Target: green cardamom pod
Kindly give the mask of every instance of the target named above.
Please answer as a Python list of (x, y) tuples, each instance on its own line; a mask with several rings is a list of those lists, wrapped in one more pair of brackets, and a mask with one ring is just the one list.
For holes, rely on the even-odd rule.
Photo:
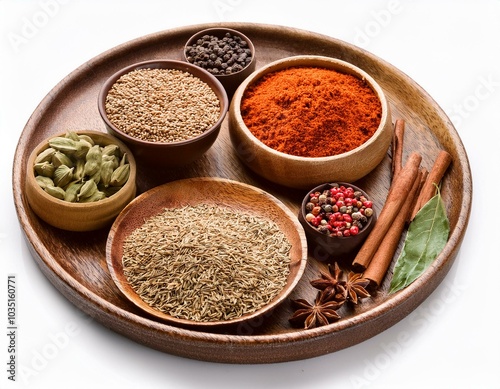
[(93, 146), (94, 145), (84, 139), (80, 139), (79, 141), (75, 142), (75, 150), (72, 155), (76, 158), (78, 159), (82, 158), (82, 160)]
[(99, 184), (101, 180), (101, 172), (99, 169), (96, 173), (89, 177), (88, 178), (88, 179), (93, 181), (97, 184)]
[(62, 165), (65, 165), (71, 168), (72, 167), (74, 166), (73, 162), (68, 156), (61, 152), (57, 151), (53, 154), (52, 158), (52, 162), (53, 164), (56, 168)]
[(101, 147), (97, 145), (93, 145), (85, 156), (86, 161), (85, 165), (84, 172), (86, 176), (92, 176), (100, 170), (102, 161), (102, 154), (100, 148)]
[(74, 181), (69, 184), (68, 185), (65, 190), (65, 195), (64, 200), (70, 202), (76, 202), (78, 193), (83, 185), (83, 183), (79, 181)]
[(116, 168), (113, 172), (110, 183), (111, 186), (120, 187), (124, 185), (128, 179), (130, 172), (130, 164), (120, 165), (117, 169)]
[(117, 156), (117, 157), (120, 156), (120, 150), (118, 146), (114, 144), (108, 144), (110, 145), (106, 145), (102, 150), (102, 155)]
[(48, 186), (55, 186), (53, 181), (51, 178), (39, 175), (35, 177), (35, 179), (36, 181), (41, 188), (44, 189)]
[(38, 163), (34, 165), (34, 169), (37, 174), (43, 176), (53, 178), (55, 168), (53, 164), (49, 162), (41, 162), (43, 163)]
[(122, 157), (120, 162), (120, 166), (122, 166), (126, 164), (128, 164), (128, 158), (127, 153), (124, 153)]
[(49, 146), (64, 153), (74, 153), (77, 149), (77, 142), (76, 142), (72, 139), (64, 137), (55, 137), (49, 140)]
[(100, 173), (101, 175), (101, 183), (104, 187), (108, 187), (110, 184), (112, 175), (115, 168), (114, 165), (115, 161), (113, 160), (103, 160), (101, 167)]
[(95, 144), (94, 140), (89, 136), (85, 134), (81, 134), (80, 136), (79, 134), (79, 139), (87, 142), (92, 146), (96, 145)]
[(63, 190), (62, 188), (55, 186), (47, 186), (45, 189), (46, 193), (47, 193), (52, 196), (61, 200), (64, 200), (65, 194), (64, 188)]
[(52, 158), (52, 157), (56, 151), (54, 148), (50, 147), (43, 151), (36, 157), (35, 162), (36, 163), (51, 162)]
[(113, 155), (107, 155), (103, 154), (102, 159), (102, 163), (107, 162), (112, 162), (113, 171), (115, 169), (119, 166), (120, 160), (117, 156)]
[(106, 197), (105, 193), (101, 191), (96, 191), (96, 192), (91, 195), (91, 196), (81, 199), (80, 200), (81, 203), (85, 203), (97, 201), (105, 199)]
[(77, 142), (80, 140), (79, 136), (76, 132), (72, 131), (68, 131), (67, 133), (66, 131), (65, 137), (73, 140)]
[(97, 185), (93, 180), (89, 180), (84, 183), (80, 189), (80, 190), (77, 195), (77, 201), (82, 201), (80, 200), (91, 196), (96, 192), (98, 191)]
[(73, 178), (73, 172), (74, 168), (69, 168), (69, 167), (65, 165), (60, 165), (62, 166), (57, 167), (55, 171), (54, 172), (54, 176), (53, 178), (55, 185), (62, 188), (71, 182)]
[(84, 171), (85, 161), (82, 159), (77, 159), (75, 165), (75, 169), (73, 173), (73, 180), (80, 181), (82, 181), (84, 177)]

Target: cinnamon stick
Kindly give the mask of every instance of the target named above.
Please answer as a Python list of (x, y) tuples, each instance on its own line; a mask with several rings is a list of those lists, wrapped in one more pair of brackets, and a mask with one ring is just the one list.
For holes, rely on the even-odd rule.
[(397, 215), (391, 227), (377, 249), (371, 261), (363, 275), (363, 278), (370, 280), (370, 286), (376, 288), (380, 285), (391, 263), (398, 246), (401, 237), (406, 224), (407, 219), (411, 213), (414, 202), (413, 200), (418, 197), (418, 193), (421, 187), (422, 181), (422, 176), (426, 174), (426, 170), (422, 169), (416, 177), (407, 198), (400, 211)]
[(432, 168), (431, 169), (419, 195), (412, 212), (410, 219), (411, 222), (420, 209), (435, 195), (436, 191), (436, 185), (440, 185), (439, 184), (452, 160), (451, 156), (447, 151), (441, 150), (436, 159)]
[(409, 157), (405, 165), (395, 179), (392, 184), (385, 203), (381, 211), (376, 224), (354, 259), (353, 264), (354, 268), (360, 272), (366, 270), (376, 251), (397, 216), (400, 212), (415, 181), (419, 173), (419, 169), (422, 158), (420, 154), (414, 152)]
[(402, 168), (403, 150), (403, 144), (405, 128), (405, 120), (399, 119), (395, 121), (395, 126), (392, 139), (392, 180), (398, 175)]
[(410, 208), (408, 213), (407, 214), (407, 219), (406, 221), (408, 225), (411, 221), (412, 213), (416, 205), (421, 191), (426, 181), (429, 174), (428, 170), (424, 167), (422, 167), (420, 171), (419, 180), (419, 185), (418, 190), (412, 200), (410, 204)]

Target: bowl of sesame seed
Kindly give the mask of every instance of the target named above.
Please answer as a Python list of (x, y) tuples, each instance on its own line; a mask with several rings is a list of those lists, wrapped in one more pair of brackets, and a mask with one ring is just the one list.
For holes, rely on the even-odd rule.
[(107, 79), (100, 90), (98, 98), (98, 109), (108, 131), (129, 146), (137, 160), (138, 164), (153, 165), (157, 167), (173, 167), (186, 165), (200, 158), (214, 143), (218, 135), (229, 106), (228, 96), (222, 84), (211, 74), (202, 68), (183, 61), (169, 60), (151, 60), (130, 65), (116, 72)]
[(233, 29), (220, 27), (214, 27), (200, 31), (193, 35), (187, 42), (184, 48), (184, 59), (188, 62), (200, 67), (206, 70), (212, 74), (223, 84), (230, 99), (242, 81), (248, 77), (256, 68), (255, 49), (251, 40), (241, 32)]

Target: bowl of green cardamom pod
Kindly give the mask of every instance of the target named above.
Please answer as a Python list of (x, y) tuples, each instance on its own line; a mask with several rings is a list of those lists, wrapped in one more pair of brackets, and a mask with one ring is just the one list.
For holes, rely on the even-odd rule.
[(102, 132), (89, 130), (69, 131), (52, 136), (43, 141), (32, 151), (28, 160), (25, 188), (28, 203), (35, 214), (48, 224), (61, 229), (73, 231), (91, 231), (110, 225), (123, 208), (136, 196), (136, 164), (133, 154), (125, 144), (111, 135)]

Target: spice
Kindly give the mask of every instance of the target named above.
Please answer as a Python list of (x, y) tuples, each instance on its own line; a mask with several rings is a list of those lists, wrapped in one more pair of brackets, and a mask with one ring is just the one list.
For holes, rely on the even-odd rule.
[(326, 298), (329, 300), (334, 300), (341, 303), (348, 301), (352, 302), (354, 304), (358, 304), (358, 299), (368, 297), (371, 295), (365, 289), (370, 282), (359, 273), (356, 273), (349, 271), (346, 277), (343, 270), (335, 263), (332, 265), (328, 264), (328, 272), (320, 270), (321, 278), (313, 280), (310, 282), (312, 286), (326, 293)]
[[(372, 288), (379, 287), (391, 263), (407, 224), (412, 221), (412, 214), (416, 209), (420, 209), (419, 203), (423, 198), (427, 198), (435, 192), (435, 189), (430, 192), (425, 191), (426, 195), (424, 195), (425, 184), (437, 185), (440, 181), (451, 161), (450, 155), (446, 151), (441, 151), (438, 155), (431, 171), (431, 174), (423, 167), (418, 170), (417, 174), (403, 203), (391, 225), (377, 247), (362, 276), (369, 280)], [(394, 187), (407, 168), (402, 168), (402, 159), (404, 144), (403, 138), (405, 122), (401, 119), (397, 119), (395, 127), (392, 148), (392, 167), (393, 177), (388, 199), (392, 192), (395, 197), (399, 192)], [(425, 254), (427, 247), (421, 247), (412, 252), (421, 252)], [(426, 231), (421, 231), (420, 237), (422, 241), (428, 232)], [(429, 219), (432, 225), (434, 215), (430, 215)], [(412, 164), (417, 163), (417, 157)], [(363, 260), (362, 256), (361, 259), (357, 258), (355, 260)]]
[(373, 214), (373, 203), (367, 199), (365, 195), (360, 191), (356, 190), (351, 186), (340, 185), (337, 183), (331, 183), (329, 188), (325, 188), (322, 192), (316, 191), (309, 193), (309, 201), (305, 206), (305, 220), (321, 233), (334, 237), (346, 237), (358, 235), (366, 226)]
[(336, 310), (340, 308), (341, 304), (334, 301), (327, 301), (325, 292), (318, 292), (318, 294), (313, 305), (303, 299), (293, 300), (293, 304), (297, 309), (294, 314), (289, 320), (294, 325), (303, 325), (305, 330), (326, 325), (341, 318), (340, 317)]
[(379, 126), (381, 117), (381, 104), (376, 94), (365, 81), (351, 75), (324, 68), (312, 67), (294, 67), (267, 74), (246, 89), (241, 102), (241, 115), (248, 129), (262, 142), (275, 150), (288, 154), (305, 157), (320, 157), (337, 155), (354, 149), (366, 142), (372, 136)]
[(432, 263), (437, 256), (441, 253), (447, 242), (450, 230), (450, 225), (442, 199), (439, 190), (437, 194), (426, 203), (417, 214), (409, 227), (402, 251), (396, 263), (393, 274), (389, 290), (389, 293), (394, 293), (408, 286), (420, 276)]
[(392, 155), (391, 170), (393, 179), (397, 176), (402, 168), (403, 151), (403, 147), (405, 127), (405, 121), (401, 119), (397, 119), (395, 123), (391, 147), (392, 151)]
[(413, 184), (411, 189), (399, 213), (398, 213), (386, 235), (378, 247), (372, 259), (363, 274), (364, 278), (370, 280), (371, 286), (374, 288), (380, 286), (381, 283), (393, 258), (406, 225), (406, 221), (411, 210), (414, 198), (417, 197), (420, 186), (421, 179), (417, 178)]
[(362, 274), (353, 272), (349, 272), (347, 279), (344, 285), (346, 292), (346, 299), (354, 304), (358, 304), (358, 298), (362, 298), (369, 297), (370, 295), (365, 288), (369, 285), (369, 281)]
[(142, 299), (152, 307), (177, 318), (192, 320), (199, 322), (226, 321), (255, 311), (272, 301), (281, 291), (286, 284), (289, 272), (291, 246), (286, 237), (273, 222), (263, 218), (222, 207), (202, 204), (195, 206), (185, 206), (181, 208), (166, 209), (161, 213), (148, 219), (125, 239), (123, 250), (123, 263), (124, 273), (131, 286)]
[[(35, 158), (34, 171), (37, 182), (42, 189), (53, 197), (69, 202), (89, 202), (98, 201), (111, 196), (123, 187), (128, 180), (130, 172), (130, 167), (126, 153), (123, 153), (117, 145), (111, 144), (105, 146), (96, 144), (92, 139), (86, 135), (69, 131), (65, 135), (51, 138), (48, 142), (49, 147), (43, 151)], [(110, 181), (105, 180), (108, 173), (112, 177), (119, 174), (120, 180)]]
[(326, 293), (326, 298), (329, 300), (333, 300), (339, 302), (345, 302), (346, 298), (346, 291), (341, 282), (342, 271), (339, 267), (336, 261), (334, 264), (328, 266), (328, 272), (320, 270), (321, 277), (310, 282), (313, 287), (322, 291)]
[(418, 212), (436, 193), (436, 187), (440, 182), (446, 171), (451, 163), (452, 159), (450, 154), (442, 149), (437, 157), (420, 193), (413, 210), (411, 215), (410, 220), (413, 220), (415, 216)]
[(141, 140), (153, 142), (174, 142), (186, 140), (202, 134), (216, 123), (220, 115), (220, 104), (216, 94), (207, 83), (185, 71), (173, 69), (138, 69), (121, 76), (110, 89), (106, 98), (106, 112), (109, 119), (116, 127), (128, 135)]
[(203, 36), (191, 45), (187, 46), (185, 52), (187, 61), (200, 67), (215, 75), (227, 75), (238, 72), (242, 70), (249, 65), (252, 59), (252, 54), (247, 41), (239, 36), (226, 32), (222, 38), (207, 34)]
[(369, 297), (370, 295), (365, 289), (369, 282), (367, 279), (363, 278), (361, 274), (349, 271), (346, 277), (344, 271), (340, 269), (337, 263), (332, 264), (328, 265), (328, 271), (320, 270), (321, 278), (313, 280), (310, 282), (313, 287), (319, 290), (314, 303), (310, 304), (305, 299), (292, 300), (292, 303), (297, 309), (289, 320), (292, 325), (303, 325), (304, 329), (308, 329), (325, 325), (341, 318), (337, 311), (347, 302), (357, 304), (361, 298)]
[(368, 266), (379, 246), (387, 234), (397, 216), (400, 212), (416, 179), (419, 179), (419, 168), (422, 157), (418, 153), (414, 152), (409, 157), (405, 165), (391, 185), (384, 205), (377, 220), (377, 224), (363, 244), (353, 261), (353, 266), (360, 271), (364, 271)]

